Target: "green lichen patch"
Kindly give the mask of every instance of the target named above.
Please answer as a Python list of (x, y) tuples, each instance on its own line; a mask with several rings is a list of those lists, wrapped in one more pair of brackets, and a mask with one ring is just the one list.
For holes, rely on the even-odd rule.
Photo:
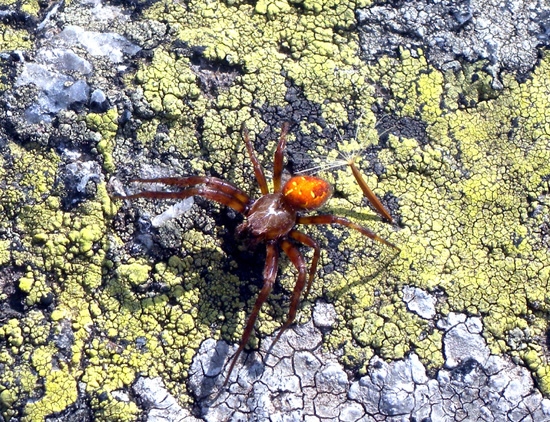
[[(242, 159), (235, 160), (235, 144), (242, 146), (237, 131), (244, 121), (254, 133), (263, 130), (264, 125), (253, 113), (251, 106), (284, 106), (287, 91), (286, 80), (291, 80), (302, 89), (306, 99), (320, 103), (332, 121), (343, 121), (347, 116), (345, 104), (351, 104), (357, 97), (357, 91), (370, 90), (365, 83), (368, 70), (360, 66), (356, 51), (356, 37), (345, 29), (354, 25), (356, 3), (306, 2), (298, 7), (282, 2), (260, 3), (253, 7), (247, 4), (211, 2), (191, 2), (184, 8), (173, 2), (159, 2), (146, 12), (147, 17), (169, 23), (177, 32), (178, 40), (189, 46), (199, 46), (206, 65), (219, 68), (219, 72), (203, 73), (184, 56), (168, 52), (163, 47), (156, 50), (152, 63), (145, 66), (137, 73), (136, 80), (153, 109), (170, 119), (172, 144), (179, 143), (179, 151), (206, 152), (214, 161), (209, 170), (218, 173), (224, 172), (240, 183), (239, 175), (229, 171), (236, 165), (242, 163)], [(189, 144), (187, 126), (201, 119), (202, 151)], [(218, 80), (222, 81), (214, 97), (205, 90), (197, 90), (197, 84), (203, 86), (205, 77), (212, 85)], [(354, 104), (359, 108), (370, 109), (370, 95), (359, 95), (361, 104)]]
[(13, 29), (12, 27), (4, 25), (0, 25), (0, 33), (2, 34), (0, 40), (0, 51), (25, 50), (29, 49), (31, 46), (30, 34), (26, 31)]
[(10, 250), (9, 245), (10, 247), (10, 241), (8, 240), (0, 240), (0, 266), (4, 265), (10, 261)]
[[(134, 83), (143, 88), (144, 96), (160, 117), (142, 129), (142, 145), (158, 142), (158, 128), (167, 123), (170, 131), (160, 150), (188, 156), (209, 156), (209, 162), (191, 161), (191, 167), (201, 173), (218, 174), (248, 190), (254, 185), (237, 130), (246, 121), (254, 137), (265, 128), (254, 109), (260, 105), (285, 106), (286, 80), (291, 80), (309, 101), (319, 104), (325, 120), (339, 124), (347, 121), (349, 108), (364, 112), (365, 127), (360, 130), (357, 139), (340, 144), (342, 152), (375, 146), (373, 103), (395, 118), (412, 118), (426, 125), (426, 139), (388, 136), (387, 147), (376, 151), (376, 159), (383, 170), (375, 177), (364, 160), (357, 162), (367, 181), (379, 196), (395, 198), (394, 212), (399, 222), (399, 230), (365, 216), (360, 207), (365, 204), (350, 172), (344, 168), (327, 175), (339, 194), (327, 208), (368, 226), (403, 249), (396, 258), (381, 245), (373, 244), (355, 233), (329, 227), (330, 238), (339, 240), (336, 250), (325, 252), (324, 259), (335, 253), (346, 265), (333, 272), (321, 273), (312, 293), (328, 295), (336, 304), (342, 322), (329, 341), (333, 347), (344, 347), (347, 361), (361, 368), (374, 351), (387, 358), (399, 358), (413, 348), (432, 369), (442, 364), (441, 333), (432, 323), (410, 313), (402, 302), (400, 290), (405, 284), (444, 294), (437, 308), (442, 314), (455, 311), (484, 316), (486, 338), (494, 351), (525, 355), (507, 344), (507, 336), (516, 327), (528, 331), (523, 347), (538, 350), (529, 356), (529, 364), (544, 367), (541, 348), (530, 340), (542, 334), (545, 311), (548, 258), (538, 233), (543, 222), (545, 178), (548, 174), (547, 122), (544, 114), (547, 58), (541, 62), (534, 79), (520, 84), (505, 76), (505, 89), (500, 93), (492, 90), (490, 78), (481, 70), (482, 64), (465, 65), (463, 72), (445, 73), (430, 66), (421, 51), (402, 50), (399, 57), (383, 58), (369, 68), (358, 61), (356, 34), (345, 30), (353, 25), (357, 4), (302, 2), (298, 10), (294, 3), (265, 1), (252, 5), (235, 2), (190, 2), (185, 9), (175, 2), (160, 2), (146, 11), (147, 17), (169, 23), (185, 46), (201, 48), (200, 58), (221, 71), (230, 68), (231, 80), (212, 94), (199, 82), (204, 76), (189, 57), (159, 47), (151, 63), (142, 66)], [(269, 303), (262, 318), (265, 332), (276, 326), (278, 316), (284, 315), (284, 307)], [(318, 148), (308, 154), (334, 159), (338, 151), (328, 150), (321, 139)], [(260, 156), (261, 162), (270, 163), (276, 139), (272, 139)], [(302, 134), (319, 132), (317, 122), (301, 124)], [(293, 277), (284, 274), (280, 282), (287, 289), (292, 289)], [(201, 129), (199, 143), (191, 132), (199, 120)], [(308, 228), (308, 232), (322, 238), (328, 231)], [(375, 85), (390, 95), (376, 98)], [(247, 313), (241, 311), (236, 318), (241, 322)], [(349, 252), (357, 248), (368, 253)]]
[(38, 1), (32, 0), (21, 3), (15, 0), (3, 0), (0, 2), (0, 6), (6, 6), (12, 8), (16, 8), (22, 12), (29, 15), (33, 16), (37, 16), (40, 10), (40, 6)]
[[(405, 284), (418, 286), (429, 291), (436, 289), (445, 292), (446, 300), (438, 305), (441, 312), (456, 311), (483, 316), (485, 335), (493, 353), (505, 352), (524, 359), (537, 375), (544, 392), (549, 392), (545, 346), (534, 339), (544, 337), (548, 312), (548, 290), (550, 259), (541, 233), (545, 218), (540, 208), (544, 209), (548, 194), (547, 178), (550, 173), (547, 116), (548, 56), (544, 59), (530, 81), (521, 84), (506, 76), (504, 92), (472, 108), (450, 107), (453, 111), (442, 109), (435, 93), (440, 92), (446, 76), (455, 79), (456, 75), (443, 74), (428, 66), (423, 59), (406, 55), (382, 70), (388, 87), (398, 94), (388, 105), (402, 116), (420, 118), (429, 123), (427, 140), (422, 143), (415, 139), (388, 137), (389, 148), (377, 155), (385, 169), (384, 178), (378, 180), (378, 192), (391, 191), (398, 199), (401, 230), (389, 239), (402, 247), (402, 252), (381, 275), (372, 280), (368, 276), (378, 262), (353, 259), (349, 266), (363, 268), (360, 287), (349, 287), (349, 293), (338, 299), (344, 333), (335, 333), (332, 342), (338, 345), (338, 338), (352, 339), (360, 345), (372, 348), (386, 357), (398, 358), (412, 348), (426, 360), (426, 364), (442, 362), (440, 343), (441, 335), (428, 323), (407, 314), (392, 291)], [(512, 333), (518, 330), (522, 333), (521, 339), (512, 341)], [(536, 211), (532, 203), (536, 197), (541, 200)], [(360, 300), (365, 296), (359, 290), (367, 289), (365, 303)], [(389, 314), (383, 310), (388, 306), (394, 307)], [(334, 276), (328, 275), (323, 279), (333, 281)], [(357, 349), (356, 354), (363, 354), (362, 349)]]
[[(26, 269), (17, 284), (29, 309), (22, 318), (11, 318), (0, 326), (0, 364), (7, 369), (0, 380), (1, 410), (5, 417), (17, 416), (13, 409), (23, 409), (23, 420), (39, 420), (66, 409), (82, 394), (98, 397), (105, 392), (107, 399), (90, 401), (97, 420), (134, 420), (138, 408), (132, 401), (122, 402), (110, 393), (115, 390), (128, 388), (139, 372), (154, 377), (162, 374), (183, 394), (182, 382), (194, 351), (209, 332), (210, 323), (198, 323), (200, 316), (208, 320), (197, 308), (200, 287), (188, 283), (185, 292), (180, 287), (186, 284), (176, 269), (160, 264), (153, 268), (144, 261), (115, 265), (105, 258), (109, 247), (106, 219), (112, 212), (104, 185), (99, 185), (96, 197), (81, 204), (70, 212), (60, 210), (60, 193), (52, 188), (56, 162), (55, 154), (45, 155), (33, 150), (21, 149), (12, 144), (9, 148), (16, 164), (10, 168), (8, 176), (17, 185), (16, 194), (3, 193), (2, 206), (8, 211), (4, 216), (17, 215), (17, 228), (22, 235), (18, 240), (20, 247), (10, 252), (12, 261)], [(169, 287), (166, 293), (151, 294), (143, 290), (150, 279)], [(33, 308), (49, 303), (46, 314)], [(197, 272), (195, 278), (204, 291), (204, 283)], [(109, 267), (116, 270), (107, 276)], [(27, 181), (32, 174), (34, 183)]]
[[(98, 134), (96, 147), (102, 156), (104, 172), (137, 175), (147, 165), (155, 173), (161, 163), (175, 173), (216, 174), (255, 194), (257, 188), (238, 128), (245, 122), (269, 176), (277, 135), (262, 141), (267, 122), (279, 121), (284, 106), (301, 113), (306, 106), (315, 111), (317, 122), (305, 117), (289, 136), (289, 146), (322, 131), (328, 121), (340, 126), (362, 112), (362, 126), (356, 138), (344, 142), (322, 139), (301, 153), (320, 162), (336, 159), (339, 152), (356, 152), (367, 148), (379, 167), (375, 174), (365, 158), (356, 162), (376, 194), (390, 204), (398, 225), (386, 225), (369, 210), (349, 169), (342, 168), (326, 174), (337, 192), (325, 210), (365, 225), (402, 248), (400, 254), (342, 227), (304, 228), (323, 245), (321, 265), (309, 299), (325, 296), (337, 308), (338, 324), (326, 340), (328, 347), (344, 350), (342, 360), (362, 374), (375, 352), (387, 359), (400, 358), (413, 349), (431, 369), (442, 365), (441, 330), (405, 308), (401, 289), (408, 284), (439, 293), (437, 309), (443, 316), (452, 310), (482, 316), (485, 336), (493, 352), (508, 353), (524, 361), (546, 393), (550, 392), (546, 345), (541, 340), (547, 332), (549, 271), (547, 221), (549, 205), (548, 92), (550, 59), (545, 55), (530, 79), (520, 83), (503, 74), (504, 91), (495, 92), (479, 64), (465, 65), (463, 72), (443, 73), (428, 64), (421, 51), (402, 51), (399, 57), (385, 58), (367, 66), (358, 59), (358, 37), (354, 30), (356, 9), (367, 2), (206, 1), (156, 2), (145, 10), (145, 17), (170, 24), (165, 45), (158, 42), (127, 83), (142, 96), (152, 113), (134, 121), (136, 139), (119, 124), (119, 108), (83, 117), (88, 129)], [(142, 208), (133, 201), (118, 214), (101, 180), (97, 184), (97, 193), (69, 210), (62, 208), (63, 193), (56, 183), (61, 159), (55, 151), (8, 143), (1, 158), (0, 175), (5, 184), (0, 192), (0, 268), (17, 267), (14, 285), (24, 310), (15, 310), (0, 326), (0, 410), (2, 417), (40, 420), (64, 410), (85, 396), (95, 420), (135, 420), (140, 412), (132, 397), (123, 396), (138, 376), (159, 377), (181, 402), (188, 401), (185, 384), (190, 363), (202, 340), (213, 337), (237, 342), (261, 284), (261, 268), (239, 255), (239, 245), (228, 234), (229, 225), (238, 221), (201, 201), (176, 224), (183, 234), (172, 251), (158, 246), (163, 228), (152, 230), (152, 247), (131, 248), (121, 238), (136, 246), (142, 232), (131, 228), (132, 212), (139, 219)], [(277, 291), (267, 302), (256, 326), (259, 335), (270, 334), (283, 323), (296, 273), (283, 258)], [(426, 138), (390, 135), (379, 146), (372, 105), (395, 118), (410, 117), (426, 125)], [(15, 34), (13, 44), (24, 46), (24, 34)], [(298, 318), (310, 318), (307, 302)]]
[(25, 410), (25, 414), (22, 420), (26, 422), (29, 421), (42, 421), (49, 415), (63, 410), (77, 399), (77, 381), (74, 374), (69, 373), (67, 366), (66, 368), (54, 370), (50, 369), (47, 374), (44, 374), (44, 395), (37, 401), (28, 404)]
[(99, 134), (101, 138), (97, 144), (97, 150), (103, 155), (103, 167), (108, 172), (114, 171), (114, 165), (112, 155), (115, 145), (115, 139), (118, 128), (118, 113), (115, 107), (104, 113), (89, 113), (86, 117), (86, 123), (89, 128)]
[[(0, 327), (0, 364), (7, 369), (0, 380), (0, 390), (10, 390), (9, 405), (0, 408), (6, 417), (17, 416), (15, 409), (22, 409), (22, 420), (42, 420), (47, 416), (63, 410), (77, 399), (79, 392), (77, 384), (86, 372), (82, 366), (82, 356), (90, 340), (92, 320), (89, 305), (93, 303), (94, 294), (102, 283), (102, 276), (108, 244), (106, 236), (106, 215), (109, 215), (104, 185), (99, 185), (97, 199), (83, 203), (71, 212), (63, 211), (60, 206), (63, 193), (54, 188), (58, 159), (56, 153), (21, 148), (11, 142), (3, 151), (5, 159), (12, 163), (5, 175), (11, 187), (0, 194), (0, 202), (4, 212), (0, 218), (3, 226), (17, 234), (13, 241), (18, 247), (10, 250), (10, 263), (26, 269), (15, 283), (25, 299), (26, 311), (21, 317), (10, 319)], [(95, 310), (103, 308), (96, 300)], [(44, 307), (47, 311), (38, 311), (37, 306)], [(132, 377), (126, 377), (125, 382), (131, 382)]]

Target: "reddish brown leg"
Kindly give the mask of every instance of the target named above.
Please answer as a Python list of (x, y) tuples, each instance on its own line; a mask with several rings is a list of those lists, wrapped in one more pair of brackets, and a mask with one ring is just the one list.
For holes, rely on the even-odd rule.
[(272, 348), (277, 342), (283, 333), (292, 323), (294, 321), (297, 309), (300, 302), (300, 297), (306, 283), (307, 267), (303, 257), (296, 247), (289, 240), (282, 240), (280, 244), (282, 248), (298, 271), (298, 277), (292, 295), (287, 319), (279, 331), (274, 341), (270, 347)]
[(189, 187), (203, 184), (210, 187), (217, 189), (222, 192), (233, 196), (246, 205), (250, 202), (250, 197), (238, 188), (223, 180), (215, 177), (207, 176), (192, 176), (188, 177), (167, 177), (147, 179), (139, 178), (130, 179), (130, 182), (151, 183), (160, 183), (165, 185), (183, 187)]
[(271, 291), (277, 275), (278, 267), (278, 261), (279, 253), (275, 242), (267, 243), (266, 252), (266, 260), (263, 274), (264, 284), (257, 298), (252, 312), (248, 318), (239, 346), (232, 360), (227, 374), (223, 386), (227, 384), (233, 369), (242, 351), (248, 342), (258, 315), (263, 304)]
[(378, 212), (381, 215), (391, 223), (393, 223), (393, 220), (390, 214), (369, 187), (363, 178), (361, 174), (355, 165), (353, 160), (348, 163), (356, 180), (363, 192), (368, 201), (371, 203)]
[(313, 280), (315, 276), (317, 266), (320, 256), (320, 247), (314, 239), (307, 235), (303, 233), (296, 230), (289, 231), (289, 236), (301, 243), (314, 249), (314, 255), (310, 267), (309, 273), (309, 277), (306, 289), (304, 296), (304, 300), (307, 297), (310, 291)]
[(288, 122), (286, 122), (282, 125), (280, 137), (275, 154), (274, 159), (274, 173), (273, 177), (274, 193), (277, 193), (281, 191), (281, 179), (283, 167), (283, 155), (286, 144), (286, 140), (289, 128)]
[(362, 234), (372, 239), (382, 243), (395, 249), (400, 252), (400, 248), (380, 237), (370, 230), (350, 221), (346, 218), (332, 215), (317, 215), (319, 216), (299, 217), (297, 219), (297, 224), (337, 224), (345, 226), (353, 229), (358, 231)]
[(269, 193), (267, 183), (264, 174), (263, 170), (255, 154), (251, 141), (250, 141), (248, 129), (246, 127), (243, 122), (242, 129), (242, 135), (246, 145), (250, 159), (253, 165), (255, 175), (261, 190), (263, 196)]
[(200, 196), (230, 207), (240, 213), (245, 214), (248, 208), (248, 204), (245, 204), (233, 196), (212, 187), (206, 186), (199, 186), (186, 189), (182, 191), (178, 192), (145, 191), (126, 196), (117, 195), (113, 195), (113, 199), (129, 199), (142, 198), (165, 199), (182, 199), (194, 196)]

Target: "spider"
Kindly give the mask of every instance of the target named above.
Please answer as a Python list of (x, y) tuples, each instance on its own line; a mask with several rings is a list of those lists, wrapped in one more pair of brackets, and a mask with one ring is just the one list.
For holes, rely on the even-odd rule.
[[(144, 191), (126, 196), (112, 195), (116, 199), (153, 198), (158, 199), (181, 199), (193, 196), (200, 196), (227, 206), (242, 214), (246, 217), (245, 221), (237, 227), (237, 233), (247, 236), (256, 243), (266, 243), (266, 258), (263, 273), (264, 281), (246, 325), (237, 350), (232, 359), (224, 384), (225, 386), (243, 349), (247, 345), (259, 312), (271, 291), (275, 282), (278, 270), (279, 248), (286, 254), (298, 272), (297, 279), (291, 296), (288, 316), (278, 333), (271, 347), (278, 341), (282, 334), (294, 321), (301, 295), (305, 288), (304, 298), (308, 295), (313, 281), (320, 256), (320, 248), (317, 242), (306, 234), (295, 229), (297, 224), (310, 225), (337, 224), (356, 230), (361, 234), (399, 251), (398, 247), (378, 236), (372, 231), (345, 218), (329, 214), (310, 216), (304, 216), (300, 213), (318, 209), (326, 203), (331, 195), (332, 189), (329, 183), (322, 179), (314, 176), (293, 176), (282, 186), (283, 157), (289, 126), (286, 122), (282, 127), (280, 136), (274, 157), (273, 172), (273, 193), (269, 193), (268, 185), (262, 168), (255, 154), (247, 128), (243, 125), (242, 134), (262, 196), (256, 200), (251, 199), (249, 195), (230, 183), (218, 178), (209, 176), (167, 177), (149, 179), (135, 178), (129, 182), (158, 183), (184, 189), (176, 192)], [(352, 159), (347, 162), (364, 194), (378, 212), (391, 223), (392, 217), (367, 185)], [(295, 242), (313, 248), (313, 257), (308, 271), (306, 263)]]

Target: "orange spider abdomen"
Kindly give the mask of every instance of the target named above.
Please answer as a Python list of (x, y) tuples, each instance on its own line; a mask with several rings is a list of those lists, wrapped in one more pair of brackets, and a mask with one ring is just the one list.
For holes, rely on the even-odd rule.
[(293, 208), (299, 210), (312, 210), (320, 207), (325, 204), (330, 197), (332, 192), (332, 189), (329, 183), (322, 179), (312, 176), (296, 176), (287, 181), (283, 188), (283, 194), (286, 202)]

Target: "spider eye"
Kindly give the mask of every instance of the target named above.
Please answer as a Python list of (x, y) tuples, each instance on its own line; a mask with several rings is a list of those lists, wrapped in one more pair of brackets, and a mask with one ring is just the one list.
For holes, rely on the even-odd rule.
[(296, 209), (307, 210), (312, 210), (321, 207), (330, 198), (332, 191), (330, 184), (324, 180), (313, 176), (297, 176), (292, 178), (283, 186), (283, 194), (287, 203), (292, 207)]

